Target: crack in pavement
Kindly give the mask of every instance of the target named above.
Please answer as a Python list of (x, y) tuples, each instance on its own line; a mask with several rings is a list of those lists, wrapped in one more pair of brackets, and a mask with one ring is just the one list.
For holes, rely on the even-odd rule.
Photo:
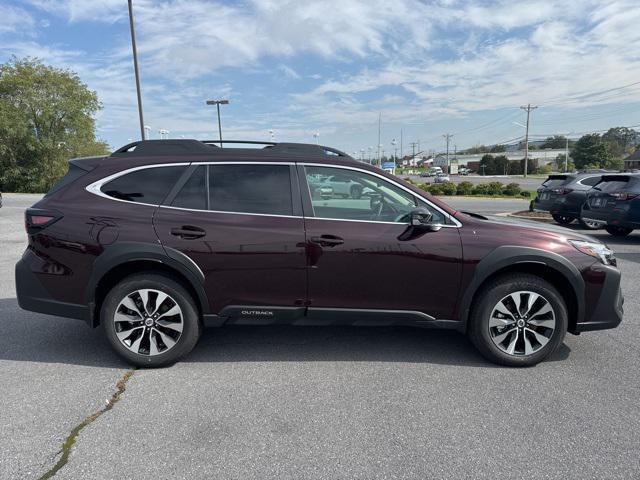
[(125, 389), (126, 384), (136, 370), (135, 368), (126, 372), (116, 383), (116, 390), (110, 399), (108, 399), (105, 406), (96, 412), (88, 416), (80, 423), (74, 427), (64, 441), (61, 449), (56, 455), (62, 454), (60, 458), (53, 467), (52, 467), (37, 480), (47, 480), (51, 478), (68, 463), (71, 450), (78, 436), (83, 429), (92, 423), (103, 414), (112, 409), (119, 400)]

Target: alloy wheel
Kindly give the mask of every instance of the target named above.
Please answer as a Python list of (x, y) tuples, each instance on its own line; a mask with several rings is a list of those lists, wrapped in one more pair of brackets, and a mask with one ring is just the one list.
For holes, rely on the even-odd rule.
[(113, 320), (115, 324), (115, 333), (122, 344), (130, 351), (136, 354), (150, 356), (158, 355), (166, 352), (175, 346), (181, 337), (184, 326), (184, 322), (182, 310), (176, 301), (166, 293), (155, 289), (139, 289), (125, 296), (116, 309)]
[(502, 352), (515, 356), (526, 356), (534, 354), (544, 347), (551, 339), (556, 327), (556, 316), (553, 308), (547, 299), (537, 293), (530, 291), (517, 291), (506, 296), (499, 301), (493, 309), (489, 321), (489, 334), (492, 341)]

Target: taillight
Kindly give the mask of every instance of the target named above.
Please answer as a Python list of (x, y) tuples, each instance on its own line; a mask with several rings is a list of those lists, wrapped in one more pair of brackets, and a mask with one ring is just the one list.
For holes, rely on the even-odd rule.
[(552, 192), (559, 195), (565, 195), (570, 193), (574, 190), (573, 189), (567, 188), (555, 188), (557, 189), (553, 189)]
[(63, 217), (63, 215), (58, 211), (30, 208), (25, 211), (25, 229), (28, 234), (34, 234), (48, 227)]
[(609, 194), (617, 200), (624, 201), (630, 200), (638, 196), (639, 195), (638, 193), (624, 192), (614, 192), (616, 193), (611, 193)]

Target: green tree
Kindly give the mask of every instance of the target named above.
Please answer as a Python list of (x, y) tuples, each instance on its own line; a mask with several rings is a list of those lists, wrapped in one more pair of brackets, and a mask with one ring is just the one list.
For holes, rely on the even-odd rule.
[(546, 138), (544, 142), (541, 146), (542, 149), (558, 149), (565, 148), (567, 140), (565, 136), (561, 135), (554, 135), (554, 136)]
[(617, 169), (621, 168), (622, 160), (614, 158), (607, 142), (604, 141), (601, 135), (597, 134), (588, 134), (581, 137), (576, 143), (573, 150), (570, 155), (573, 159), (577, 169), (599, 168)]
[(638, 132), (632, 129), (625, 127), (617, 127), (613, 128), (610, 128), (607, 132), (602, 135), (603, 142), (606, 143), (611, 153), (615, 157), (622, 158), (632, 153), (635, 149), (636, 141), (638, 137)]
[(490, 153), (499, 153), (507, 151), (505, 145), (499, 144), (495, 144), (497, 145), (493, 145), (490, 149)]
[(508, 175), (510, 172), (510, 163), (508, 157), (504, 155), (497, 155), (494, 160), (495, 170), (495, 174), (502, 175)]
[(87, 155), (99, 155), (109, 153), (105, 142), (96, 141), (94, 115), (101, 107), (95, 92), (89, 90), (73, 72), (44, 65), (39, 60), (30, 58), (18, 59), (14, 57), (5, 64), (0, 64), (0, 183), (5, 190), (44, 192), (66, 171), (66, 160), (71, 157)]
[(489, 154), (484, 154), (480, 161), (480, 172), (486, 175), (495, 175), (496, 168), (495, 165), (495, 160), (494, 156)]

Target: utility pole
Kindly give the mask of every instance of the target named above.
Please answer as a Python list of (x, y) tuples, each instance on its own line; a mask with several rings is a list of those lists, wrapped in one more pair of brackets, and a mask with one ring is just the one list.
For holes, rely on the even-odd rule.
[(381, 165), (381, 158), (380, 154), (381, 144), (381, 112), (379, 113), (378, 132), (378, 160), (380, 167)]
[(539, 107), (535, 106), (531, 106), (531, 103), (526, 106), (519, 107), (527, 112), (526, 130), (525, 137), (525, 147), (524, 170), (524, 177), (527, 178), (528, 168), (528, 140), (529, 130), (530, 112)]
[(412, 148), (412, 159), (415, 163), (415, 151), (416, 145), (419, 145), (415, 142), (411, 142), (410, 144)]
[(567, 173), (568, 169), (568, 163), (569, 145), (569, 139), (567, 135), (566, 139), (565, 154), (565, 163), (564, 172)]
[(454, 135), (448, 133), (443, 135), (443, 136), (446, 140), (446, 160), (447, 168), (447, 172), (448, 174), (450, 170), (449, 157), (449, 146), (450, 140), (453, 136)]
[(142, 104), (140, 84), (139, 71), (137, 55), (136, 39), (135, 34), (133, 13), (132, 0), (128, 0), (128, 7), (130, 24), (130, 28), (132, 47), (134, 66), (135, 77), (137, 96), (139, 119), (140, 125), (141, 139), (145, 141), (145, 133), (143, 113)]
[(400, 152), (401, 160), (403, 157), (403, 130), (401, 127), (400, 144)]

